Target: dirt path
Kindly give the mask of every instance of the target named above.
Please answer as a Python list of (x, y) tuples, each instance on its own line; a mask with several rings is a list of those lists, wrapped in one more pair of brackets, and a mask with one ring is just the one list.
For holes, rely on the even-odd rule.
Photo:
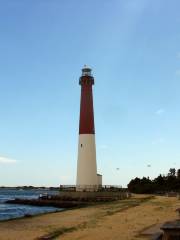
[(88, 240), (115, 240), (119, 239), (124, 240), (138, 240), (148, 239), (148, 236), (142, 236), (138, 235), (145, 229), (155, 224), (161, 223), (176, 218), (175, 208), (180, 207), (180, 202), (176, 198), (158, 197), (150, 198), (147, 196), (139, 195), (141, 196), (135, 196), (131, 199), (123, 200), (111, 203), (101, 204), (101, 205), (78, 209), (65, 211), (64, 212), (48, 214), (40, 216), (5, 222), (0, 223), (0, 240), (24, 240), (47, 239), (42, 237), (49, 236), (49, 239), (70, 240), (81, 240), (79, 239)]

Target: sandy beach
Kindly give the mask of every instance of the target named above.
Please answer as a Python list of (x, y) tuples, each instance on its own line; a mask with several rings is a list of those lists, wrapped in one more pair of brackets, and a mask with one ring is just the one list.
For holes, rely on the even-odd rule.
[[(94, 206), (54, 213), (47, 214), (39, 216), (13, 220), (0, 223), (0, 240), (25, 240), (46, 239), (77, 240), (83, 239), (88, 240), (114, 240), (118, 239), (125, 240), (138, 240), (149, 239), (148, 231), (144, 231), (152, 226), (158, 226), (166, 221), (176, 219), (177, 217), (176, 208), (180, 207), (180, 201), (173, 197), (161, 197), (159, 196), (153, 197), (145, 195), (135, 195), (130, 199), (123, 200), (109, 203), (105, 203)], [(152, 231), (156, 230), (156, 228)]]

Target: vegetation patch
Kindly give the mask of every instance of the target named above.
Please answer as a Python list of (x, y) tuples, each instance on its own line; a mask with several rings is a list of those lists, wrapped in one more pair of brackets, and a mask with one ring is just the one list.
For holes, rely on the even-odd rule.
[(123, 201), (121, 204), (108, 206), (106, 209), (106, 215), (112, 215), (117, 213), (122, 212), (130, 208), (132, 208), (138, 206), (143, 203), (151, 200), (154, 199), (154, 196), (148, 196), (150, 197), (146, 197), (141, 199), (137, 198)]
[(131, 180), (128, 185), (128, 188), (130, 192), (141, 194), (151, 194), (156, 193), (163, 194), (170, 191), (179, 192), (180, 186), (180, 169), (176, 170), (175, 168), (170, 168), (169, 171), (170, 172), (166, 175), (164, 175), (160, 174), (159, 176), (152, 180), (148, 177), (149, 178), (143, 177), (142, 179), (137, 177), (136, 178)]
[(58, 229), (57, 229), (51, 232), (46, 235), (42, 236), (36, 239), (39, 240), (52, 240), (60, 236), (61, 235), (65, 234), (63, 233), (71, 232), (77, 230), (77, 227), (73, 227), (65, 228), (66, 227)]
[(152, 200), (155, 197), (153, 196), (147, 196), (149, 197), (139, 198), (134, 198), (123, 200), (118, 201), (104, 204), (100, 204), (98, 208), (98, 213), (92, 216), (92, 218), (88, 221), (72, 227), (67, 228), (63, 227), (59, 229), (52, 230), (47, 234), (36, 239), (39, 240), (51, 240), (55, 239), (60, 236), (66, 233), (72, 232), (81, 229), (81, 230), (89, 228), (93, 228), (97, 226), (99, 221), (103, 219), (104, 217), (112, 215), (140, 205), (145, 202)]

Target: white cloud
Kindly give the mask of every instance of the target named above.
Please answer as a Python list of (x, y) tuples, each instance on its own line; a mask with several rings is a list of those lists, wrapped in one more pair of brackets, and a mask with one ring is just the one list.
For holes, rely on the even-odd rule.
[(180, 76), (180, 69), (176, 70), (175, 74), (179, 76)]
[(17, 160), (9, 158), (4, 156), (0, 156), (0, 164), (13, 164), (17, 162)]
[(158, 115), (162, 115), (165, 111), (165, 110), (161, 108), (162, 109), (158, 109), (155, 113)]

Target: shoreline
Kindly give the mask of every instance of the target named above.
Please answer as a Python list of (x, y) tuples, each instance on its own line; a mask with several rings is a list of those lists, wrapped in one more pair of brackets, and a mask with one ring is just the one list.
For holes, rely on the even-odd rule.
[(46, 213), (29, 217), (8, 220), (0, 222), (0, 236), (2, 240), (10, 240), (19, 239), (24, 240), (47, 239), (76, 240), (80, 239), (89, 240), (107, 240), (111, 239), (115, 240), (117, 239), (128, 240), (137, 239), (142, 240), (149, 239), (150, 233), (145, 234), (143, 233), (144, 229), (149, 229), (153, 224), (156, 231), (157, 225), (176, 218), (175, 210), (180, 204), (177, 198), (171, 197), (172, 198), (158, 196), (140, 195), (136, 195), (129, 199), (119, 200), (114, 202), (102, 203), (81, 208), (66, 209), (60, 212)]
[[(87, 205), (79, 205), (72, 207), (72, 206), (67, 208), (66, 206), (66, 208), (56, 207), (58, 209), (54, 209), (54, 211), (48, 212), (39, 213), (35, 214), (24, 214), (23, 216), (17, 217), (6, 219), (0, 219), (0, 223), (6, 222), (17, 221), (15, 220), (25, 219), (34, 218), (40, 216), (51, 214), (63, 212), (70, 210), (79, 209), (90, 206), (90, 203), (89, 205), (85, 204)], [(40, 208), (47, 207), (55, 207), (51, 205), (46, 205), (40, 206), (35, 204), (31, 204), (33, 205), (26, 203), (28, 204), (23, 204), (19, 203), (17, 204), (21, 206), (25, 206), (40, 207)], [(16, 205), (17, 203), (13, 203), (15, 202), (8, 203), (9, 199), (7, 202), (4, 203), (15, 205), (14, 204)], [(12, 201), (14, 201), (13, 199)]]
[(8, 219), (3, 219), (1, 220), (0, 218), (0, 223), (7, 222), (9, 222), (23, 219), (27, 219), (41, 216), (49, 214), (57, 213), (62, 212), (70, 209), (63, 209), (61, 210), (56, 210), (51, 212), (47, 212), (34, 214), (25, 214), (24, 216), (16, 217)]
[(17, 198), (13, 200), (8, 200), (4, 203), (8, 204), (12, 204), (25, 205), (41, 207), (47, 206), (51, 207), (62, 208), (70, 208), (79, 207), (87, 205), (87, 203), (86, 202), (76, 201), (68, 201), (56, 199), (23, 199)]
[(42, 214), (58, 212), (60, 212), (63, 210), (79, 209), (83, 207), (93, 206), (101, 204), (105, 202), (107, 203), (110, 202), (117, 201), (117, 199), (126, 199), (131, 196), (130, 195), (130, 194), (119, 192), (107, 192), (99, 192), (98, 194), (94, 194), (93, 192), (78, 193), (70, 192), (63, 192), (63, 195), (46, 195), (42, 197), (32, 199), (22, 198), (17, 198), (5, 201), (5, 204), (15, 205), (26, 206), (32, 206), (41, 208), (46, 207), (50, 207), (57, 208), (51, 211), (45, 210), (45, 212), (40, 211), (36, 213), (33, 213), (33, 211), (25, 212), (23, 216), (22, 215), (18, 216), (14, 216), (8, 219), (0, 219), (0, 222), (17, 219), (24, 218), (29, 218), (34, 216), (38, 216)]

